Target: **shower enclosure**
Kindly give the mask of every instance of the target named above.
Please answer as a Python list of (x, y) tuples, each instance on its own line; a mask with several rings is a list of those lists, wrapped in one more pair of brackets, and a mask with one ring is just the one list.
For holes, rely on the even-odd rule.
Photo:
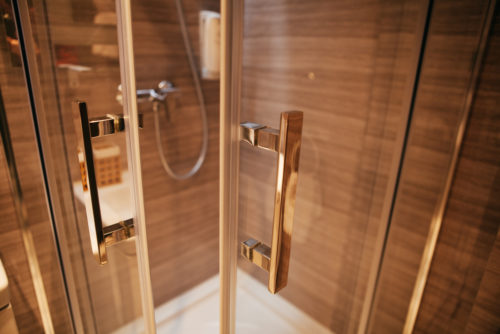
[[(433, 251), (436, 233), (427, 217), (445, 203), (471, 101), (466, 98), (474, 90), (494, 7), (489, 1), (463, 2), (461, 10), (478, 14), (461, 18), (470, 29), (469, 44), (446, 52), (463, 55), (453, 66), (464, 75), (454, 80), (457, 109), (444, 117), (435, 132), (429, 130), (434, 117), (418, 104), (417, 91), (425, 99), (427, 79), (424, 58), (431, 64), (438, 38), (454, 31), (432, 30), (432, 22), (447, 18), (445, 8), (453, 1), (342, 1), (116, 0), (60, 0), (28, 1), (2, 1), (2, 34), (9, 45), (2, 48), (2, 92), (13, 144), (22, 136), (25, 148), (15, 146), (22, 185), (36, 182), (37, 196), (26, 195), (28, 217), (41, 217), (38, 223), (25, 226), (34, 236), (24, 243), (33, 281), (41, 326), (45, 332), (112, 333), (355, 333), (412, 331), (423, 292), (416, 287), (426, 280), (430, 265), (422, 254)], [(220, 44), (220, 71), (202, 71), (205, 47), (218, 49)], [(411, 193), (414, 175), (428, 179), (429, 194)], [(431, 137), (441, 144), (430, 153), (422, 151), (420, 144)], [(217, 32), (209, 44), (202, 26)], [(409, 227), (405, 213), (420, 210)], [(26, 324), (38, 317), (26, 314)], [(25, 169), (27, 160), (36, 168)], [(425, 168), (432, 159), (432, 172)]]

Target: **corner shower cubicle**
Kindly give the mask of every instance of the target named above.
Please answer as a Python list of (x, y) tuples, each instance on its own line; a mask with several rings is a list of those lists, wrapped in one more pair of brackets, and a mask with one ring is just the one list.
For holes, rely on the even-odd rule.
[(498, 191), (499, 149), (492, 138), (498, 138), (498, 79), (498, 12), (495, 1), (367, 1), (91, 0), (3, 0), (2, 7), (0, 76), (2, 144), (0, 208), (6, 226), (0, 234), (0, 252), (10, 293), (7, 303), (19, 333), (327, 333), (496, 332), (498, 302), (483, 310), (485, 291), (499, 292), (490, 276), (498, 251)]

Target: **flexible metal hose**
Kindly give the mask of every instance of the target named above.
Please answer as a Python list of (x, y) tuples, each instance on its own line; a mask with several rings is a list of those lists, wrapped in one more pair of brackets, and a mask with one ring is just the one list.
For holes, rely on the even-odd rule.
[(176, 180), (184, 180), (189, 178), (196, 174), (203, 164), (206, 156), (208, 144), (208, 125), (206, 109), (202, 90), (200, 80), (196, 66), (193, 51), (190, 42), (181, 1), (182, 0), (175, 0), (175, 2), (183, 40), (193, 78), (195, 85), (196, 92), (200, 107), (199, 109), (202, 122), (203, 134), (203, 139), (199, 155), (197, 161), (189, 171), (183, 174), (176, 173), (170, 166), (165, 156), (162, 145), (158, 108), (159, 102), (155, 101), (153, 104), (153, 108), (155, 124), (156, 142), (158, 151), (162, 165), (169, 176)]

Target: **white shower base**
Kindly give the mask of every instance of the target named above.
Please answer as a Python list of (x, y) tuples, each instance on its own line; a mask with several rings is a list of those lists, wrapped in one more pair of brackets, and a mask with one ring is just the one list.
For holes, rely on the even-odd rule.
[[(330, 334), (333, 333), (279, 295), (271, 295), (263, 285), (241, 270), (238, 270), (238, 283), (236, 325), (236, 334), (287, 334), (300, 333)], [(157, 332), (163, 334), (219, 334), (219, 276), (214, 276), (172, 300), (156, 308)], [(120, 334), (139, 333), (143, 331), (143, 325), (141, 321), (137, 320), (119, 329), (115, 333)]]

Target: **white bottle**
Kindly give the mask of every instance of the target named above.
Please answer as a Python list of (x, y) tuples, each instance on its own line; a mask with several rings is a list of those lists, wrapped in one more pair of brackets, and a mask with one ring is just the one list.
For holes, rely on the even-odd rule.
[(199, 32), (200, 40), (200, 51), (201, 73), (202, 78), (213, 80), (219, 79), (220, 65), (220, 14), (216, 12), (204, 10), (205, 11), (200, 11), (200, 20), (199, 24), (200, 34)]

